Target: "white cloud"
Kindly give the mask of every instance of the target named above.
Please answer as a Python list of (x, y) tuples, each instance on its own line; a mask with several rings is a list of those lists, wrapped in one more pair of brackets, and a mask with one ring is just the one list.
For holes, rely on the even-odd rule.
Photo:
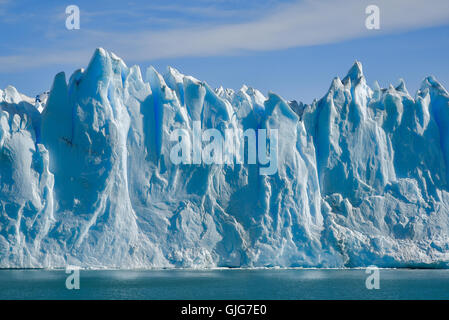
[[(25, 54), (0, 58), (0, 71), (19, 65), (28, 68), (58, 62), (77, 63), (84, 60), (96, 46), (102, 46), (119, 54), (126, 60), (147, 61), (152, 59), (187, 56), (204, 56), (228, 54), (234, 54), (244, 51), (263, 51), (324, 44), (337, 42), (360, 37), (365, 37), (446, 24), (449, 20), (449, 0), (380, 0), (376, 1), (352, 0), (338, 1), (332, 0), (306, 0), (290, 4), (279, 5), (273, 12), (267, 12), (262, 18), (242, 23), (213, 24), (207, 27), (193, 23), (188, 27), (159, 31), (144, 30), (132, 33), (124, 33), (84, 30), (82, 38), (83, 48), (90, 49), (76, 52), (61, 49), (69, 47), (63, 40), (51, 50), (35, 51), (33, 59)], [(374, 3), (380, 7), (380, 30), (366, 30), (365, 25), (365, 7)]]
[[(331, 43), (353, 38), (407, 30), (448, 23), (449, 19), (449, 2), (445, 0), (424, 1), (412, 0), (390, 0), (376, 1), (380, 8), (381, 20), (381, 27), (380, 31), (366, 30), (365, 25), (365, 9), (372, 1), (349, 0), (341, 1), (328, 0), (316, 1), (307, 0), (291, 5), (284, 5), (274, 12), (259, 20), (243, 23), (216, 26), (209, 28), (193, 28), (153, 33), (145, 32), (127, 38), (123, 43), (136, 46), (130, 50), (122, 50), (135, 59), (155, 58), (171, 56), (194, 55), (208, 55), (233, 53), (243, 50), (271, 50)], [(118, 47), (123, 39), (119, 36), (116, 40)]]

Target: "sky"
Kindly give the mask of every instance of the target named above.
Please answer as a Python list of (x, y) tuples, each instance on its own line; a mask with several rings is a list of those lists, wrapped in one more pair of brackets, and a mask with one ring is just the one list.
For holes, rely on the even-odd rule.
[[(364, 73), (370, 86), (376, 79), (382, 87), (398, 84), (400, 78), (404, 79), (411, 94), (415, 93), (424, 77), (434, 75), (445, 87), (449, 89), (449, 1), (445, 0), (241, 0), (194, 0), (74, 1), (0, 0), (0, 89), (12, 84), (22, 93), (33, 96), (50, 88), (55, 74), (64, 70), (69, 77), (76, 69), (87, 66), (96, 47), (102, 47), (117, 54), (130, 66), (136, 64), (144, 70), (151, 65), (163, 74), (168, 66), (173, 66), (181, 72), (205, 81), (211, 86), (238, 89), (244, 84), (259, 89), (265, 94), (272, 91), (289, 100), (294, 99), (309, 103), (325, 94), (335, 76), (344, 77), (356, 59), (363, 64)], [(80, 11), (80, 29), (71, 30), (66, 29), (66, 8), (70, 5), (77, 5)], [(379, 29), (367, 29), (365, 23), (369, 15), (365, 12), (367, 5), (376, 5), (379, 9)]]

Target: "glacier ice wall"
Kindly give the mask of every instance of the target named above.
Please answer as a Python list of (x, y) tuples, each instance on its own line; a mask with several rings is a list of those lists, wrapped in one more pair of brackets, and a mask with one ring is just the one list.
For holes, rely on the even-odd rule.
[[(67, 80), (64, 73), (57, 74), (42, 112), (12, 87), (0, 92), (0, 267), (63, 267), (67, 264), (98, 268), (225, 267), (359, 267), (373, 264), (384, 267), (449, 267), (449, 94), (433, 77), (426, 78), (413, 99), (402, 82), (396, 87), (371, 89), (366, 83), (361, 64), (356, 62), (343, 79), (335, 78), (325, 96), (309, 105), (286, 101), (271, 92), (266, 97), (258, 90), (244, 86), (238, 91), (220, 88), (213, 90), (207, 84), (171, 68), (163, 75), (149, 67), (144, 78), (138, 66), (128, 67), (120, 58), (102, 49), (97, 49), (86, 70), (78, 70)], [(174, 165), (170, 160), (170, 133), (176, 128), (192, 128), (194, 121), (201, 121), (202, 128), (215, 128), (224, 134), (226, 129), (275, 128), (279, 130), (278, 169), (275, 175), (260, 175), (258, 164), (206, 165)]]

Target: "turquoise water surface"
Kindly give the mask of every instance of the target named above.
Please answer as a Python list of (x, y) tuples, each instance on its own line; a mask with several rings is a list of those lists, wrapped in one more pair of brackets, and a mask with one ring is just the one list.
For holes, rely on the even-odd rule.
[(244, 270), (240, 269), (226, 269), (224, 270), (186, 270), (104, 271), (80, 270), (80, 290), (67, 290), (66, 285), (67, 274), (62, 270), (0, 270), (0, 299), (449, 299), (449, 270), (380, 269), (380, 289), (368, 290), (364, 284), (368, 276), (363, 269), (351, 270), (287, 269)]

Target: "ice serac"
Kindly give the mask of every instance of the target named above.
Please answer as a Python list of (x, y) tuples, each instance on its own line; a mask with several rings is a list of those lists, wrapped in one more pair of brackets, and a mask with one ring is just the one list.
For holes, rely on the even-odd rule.
[(55, 221), (54, 216), (54, 201), (53, 194), (54, 179), (53, 175), (49, 170), (49, 154), (46, 148), (41, 144), (37, 143), (39, 139), (40, 125), (39, 115), (34, 106), (23, 100), (14, 87), (8, 87), (4, 92), (0, 92), (0, 232), (0, 266), (5, 267), (12, 266), (35, 267), (45, 264), (47, 253), (43, 244), (47, 239), (50, 228)]
[[(87, 68), (75, 71), (68, 81), (63, 73), (56, 74), (50, 93), (36, 103), (10, 86), (0, 93), (0, 267), (64, 267), (68, 264), (97, 268), (312, 267), (360, 267), (374, 264), (383, 267), (449, 267), (449, 94), (434, 77), (425, 78), (415, 97), (411, 97), (402, 79), (398, 85), (381, 88), (376, 82), (372, 90), (367, 84), (361, 63), (356, 62), (345, 77), (334, 79), (324, 97), (308, 105), (295, 101), (288, 102), (272, 92), (265, 96), (259, 91), (245, 85), (239, 90), (220, 88), (214, 90), (206, 83), (169, 67), (164, 75), (150, 67), (143, 78), (138, 66), (129, 67), (113, 53), (97, 48)], [(255, 135), (258, 160), (276, 156), (275, 167), (263, 161), (257, 163), (229, 161), (214, 163), (173, 164), (169, 157), (174, 143), (169, 136), (175, 129), (199, 129), (214, 129), (224, 137), (251, 129), (263, 136)], [(225, 139), (225, 151), (250, 145), (248, 139), (234, 144)], [(264, 145), (264, 132), (271, 141)]]
[(403, 82), (396, 88), (378, 89), (373, 92), (367, 87), (360, 64), (356, 63), (342, 83), (338, 78), (334, 80), (327, 95), (308, 109), (304, 117), (309, 132), (314, 132), (321, 192), (323, 196), (323, 212), (331, 239), (343, 258), (344, 265), (354, 267), (371, 263), (385, 267), (447, 265), (448, 254), (447, 237), (448, 223), (447, 204), (447, 178), (442, 131), (441, 117), (432, 115), (428, 110), (440, 106), (441, 110), (448, 109), (447, 93), (440, 89), (433, 92), (433, 98), (429, 97), (426, 81), (414, 100), (408, 93)]

